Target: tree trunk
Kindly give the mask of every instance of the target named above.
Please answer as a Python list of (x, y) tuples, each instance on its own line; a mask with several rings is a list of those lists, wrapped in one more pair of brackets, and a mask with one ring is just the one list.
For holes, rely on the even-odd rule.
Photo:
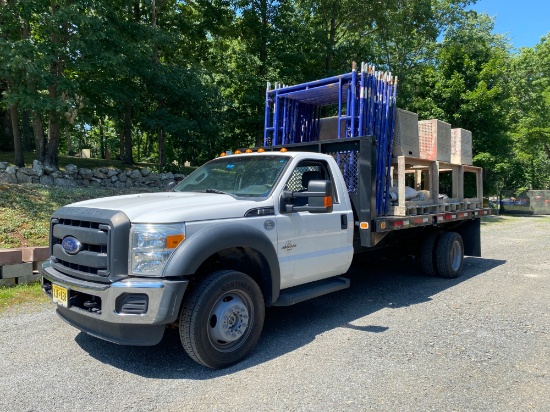
[(124, 118), (124, 155), (123, 162), (128, 165), (133, 165), (132, 145), (132, 134), (131, 136), (132, 128), (132, 106), (130, 102), (126, 102), (126, 108)]
[(10, 115), (12, 127), (12, 131), (14, 144), (15, 160), (15, 165), (18, 167), (24, 167), (25, 165), (21, 137), (19, 125), (19, 119), (18, 110), (16, 105), (10, 105)]
[(330, 76), (331, 72), (333, 63), (333, 58), (336, 35), (336, 21), (334, 17), (330, 19), (330, 25), (327, 42), (325, 61), (325, 66), (326, 74)]
[(165, 140), (162, 128), (159, 127), (158, 130), (157, 137), (158, 135), (159, 155), (159, 165), (161, 170), (163, 169), (166, 164), (165, 144)]
[(100, 116), (99, 121), (99, 129), (100, 149), (100, 154), (102, 159), (105, 159), (106, 157), (105, 137), (104, 135), (103, 122), (102, 118)]
[(44, 163), (45, 157), (45, 137), (44, 133), (42, 120), (37, 111), (33, 111), (32, 116), (32, 124), (35, 142), (36, 158), (38, 160), (42, 163)]
[[(54, 169), (58, 169), (58, 155), (60, 135), (60, 118), (59, 113), (52, 109), (48, 114), (48, 134), (44, 162), (44, 166), (50, 167)], [(59, 37), (57, 32), (58, 28), (52, 25), (51, 40), (52, 45), (56, 50), (56, 59), (50, 63), (50, 73), (52, 77), (51, 83), (48, 87), (48, 96), (51, 101), (56, 101), (58, 97), (57, 83), (62, 76), (64, 67), (63, 61), (57, 50), (60, 42)], [(51, 12), (55, 19), (55, 15), (59, 9), (58, 3), (54, 0), (51, 3)]]
[(30, 113), (27, 109), (23, 112), (22, 127), (22, 136), (23, 152), (30, 152), (32, 149), (32, 137), (31, 128)]
[(60, 130), (58, 114), (53, 110), (49, 112), (48, 129), (48, 134), (44, 160), (44, 166), (52, 168), (56, 170), (58, 169), (58, 152), (60, 136)]
[(65, 127), (65, 134), (67, 145), (67, 151), (69, 155), (70, 156), (74, 156), (74, 151), (72, 145), (71, 137), (69, 127)]

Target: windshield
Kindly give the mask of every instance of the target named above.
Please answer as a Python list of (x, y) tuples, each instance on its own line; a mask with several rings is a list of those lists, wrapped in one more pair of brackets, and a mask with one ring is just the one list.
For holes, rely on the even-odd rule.
[(210, 161), (199, 168), (177, 185), (173, 190), (180, 192), (188, 192), (197, 191), (215, 193), (225, 193), (240, 197), (267, 197), (290, 159), (288, 156), (249, 155), (236, 157), (232, 156), (223, 157)]

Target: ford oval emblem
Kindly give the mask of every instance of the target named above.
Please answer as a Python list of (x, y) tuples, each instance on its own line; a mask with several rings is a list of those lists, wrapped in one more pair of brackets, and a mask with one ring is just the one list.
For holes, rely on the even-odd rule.
[(67, 254), (74, 255), (81, 251), (83, 246), (79, 240), (72, 236), (67, 236), (62, 240), (62, 244), (61, 244), (63, 249)]

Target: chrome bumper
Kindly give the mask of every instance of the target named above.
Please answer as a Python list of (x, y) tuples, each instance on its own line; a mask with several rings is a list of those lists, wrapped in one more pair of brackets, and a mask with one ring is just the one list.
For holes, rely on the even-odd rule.
[[(80, 280), (64, 275), (52, 267), (48, 260), (42, 264), (41, 270), (43, 291), (51, 298), (51, 284), (62, 286), (69, 290), (69, 302), (80, 295), (100, 302), (100, 308), (93, 310), (77, 304), (65, 308), (58, 304), (58, 313), (65, 321), (85, 332), (109, 341), (124, 344), (147, 345), (156, 344), (162, 337), (165, 325), (176, 321), (183, 296), (188, 284), (188, 280), (177, 280), (137, 278), (129, 278), (109, 284), (98, 283)], [(116, 304), (127, 295), (147, 295), (148, 304), (145, 313), (136, 314), (122, 313)]]

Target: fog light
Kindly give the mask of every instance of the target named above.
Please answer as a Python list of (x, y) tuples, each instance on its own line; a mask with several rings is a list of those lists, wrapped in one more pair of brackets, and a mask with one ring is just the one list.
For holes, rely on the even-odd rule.
[(116, 312), (120, 314), (137, 315), (142, 315), (147, 313), (148, 307), (148, 295), (144, 294), (132, 294), (124, 293), (117, 298), (116, 307)]

